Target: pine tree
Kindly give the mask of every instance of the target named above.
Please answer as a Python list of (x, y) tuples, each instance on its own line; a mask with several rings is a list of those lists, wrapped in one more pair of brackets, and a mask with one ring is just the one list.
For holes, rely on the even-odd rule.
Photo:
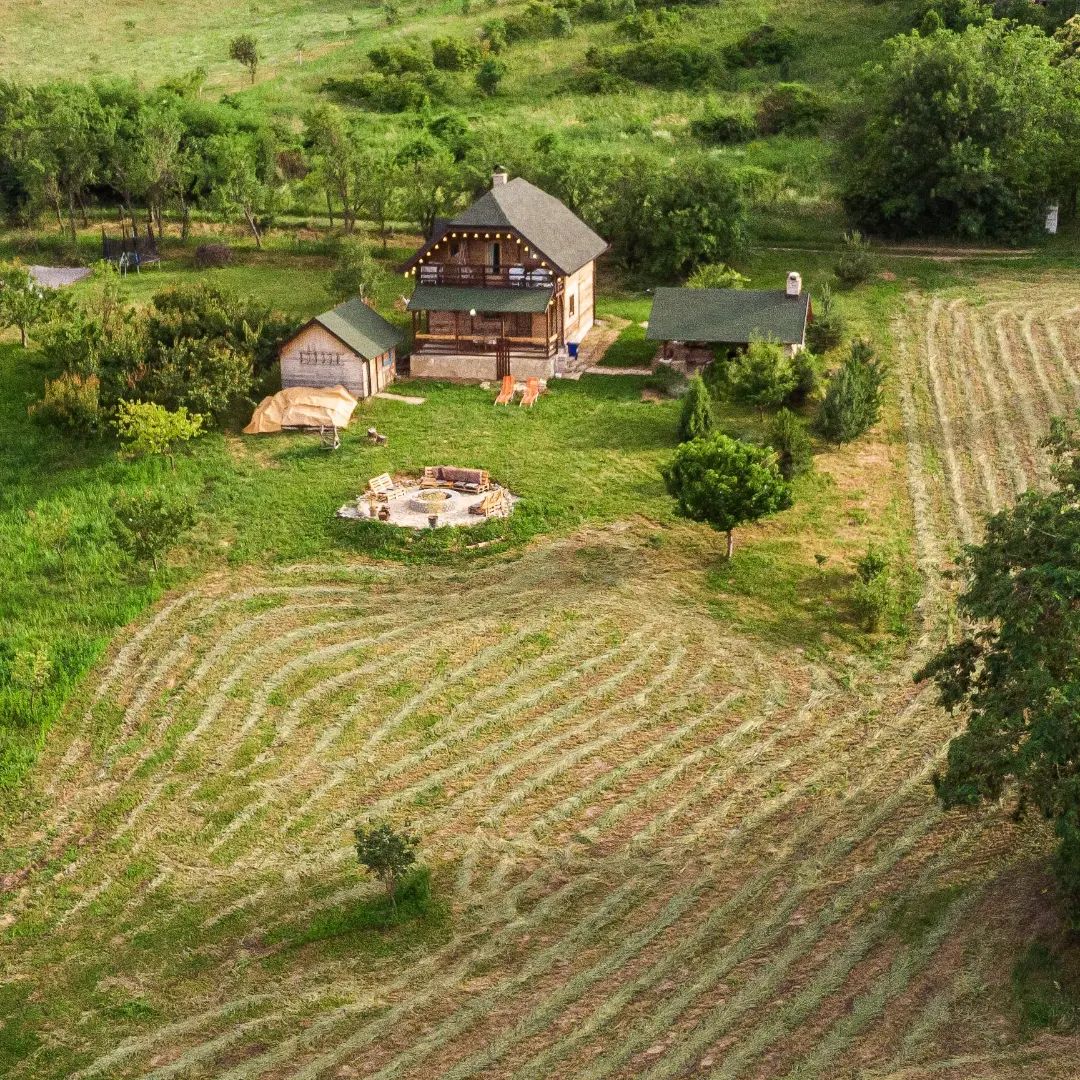
[(711, 393), (699, 373), (690, 378), (686, 394), (683, 399), (678, 428), (679, 441), (684, 442), (708, 437), (716, 426)]
[(879, 420), (886, 372), (884, 364), (875, 357), (872, 347), (865, 340), (857, 340), (852, 343), (848, 357), (830, 382), (818, 419), (818, 428), (823, 437), (839, 446), (856, 438), (875, 424)]
[(779, 407), (795, 389), (798, 381), (793, 361), (781, 345), (773, 341), (752, 341), (746, 351), (736, 356), (728, 363), (724, 373), (727, 389), (733, 400), (756, 408), (763, 416), (765, 409)]
[(776, 453), (780, 471), (785, 480), (790, 480), (809, 471), (813, 464), (813, 452), (811, 440), (804, 424), (793, 412), (785, 408), (777, 413), (769, 428), (767, 443)]

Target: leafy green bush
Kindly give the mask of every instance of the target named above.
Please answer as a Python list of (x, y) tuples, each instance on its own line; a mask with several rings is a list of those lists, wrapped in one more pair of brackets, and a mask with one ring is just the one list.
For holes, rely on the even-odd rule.
[(766, 444), (776, 452), (779, 469), (784, 479), (789, 481), (809, 471), (813, 466), (813, 451), (812, 442), (804, 424), (793, 412), (783, 407), (774, 417), (768, 428)]
[(177, 447), (195, 438), (203, 429), (202, 416), (190, 414), (183, 406), (173, 412), (153, 402), (121, 401), (118, 406), (115, 424), (118, 435), (127, 450), (136, 455), (166, 455), (172, 465), (174, 453)]
[(30, 415), (39, 423), (84, 436), (96, 433), (102, 424), (103, 414), (100, 402), (100, 381), (96, 375), (82, 375), (72, 372), (65, 372), (55, 379), (45, 381), (43, 398), (29, 407)]
[(618, 35), (628, 41), (641, 42), (653, 41), (663, 34), (675, 29), (681, 24), (682, 17), (676, 9), (661, 8), (657, 10), (646, 10), (640, 13), (628, 15), (618, 25)]
[(415, 42), (379, 46), (369, 51), (368, 57), (375, 69), (385, 75), (400, 75), (408, 73), (423, 75), (429, 73), (433, 67), (434, 43), (427, 49)]
[(622, 76), (635, 82), (667, 89), (695, 89), (715, 82), (724, 76), (724, 69), (716, 60), (714, 51), (705, 45), (659, 40), (609, 48), (591, 47), (586, 54), (586, 62), (593, 68)]
[(113, 512), (112, 529), (114, 540), (121, 549), (139, 562), (150, 561), (154, 569), (158, 569), (161, 557), (178, 538), (191, 527), (195, 519), (195, 509), (193, 500), (157, 488), (131, 492), (122, 489), (112, 500), (111, 507)]
[(700, 374), (695, 374), (688, 381), (686, 394), (683, 398), (678, 425), (678, 437), (681, 442), (704, 438), (710, 435), (716, 427), (716, 423), (711, 394)]
[(706, 143), (720, 145), (738, 144), (750, 141), (757, 135), (757, 120), (748, 109), (737, 108), (735, 109), (717, 109), (708, 112), (690, 122), (690, 131), (697, 138)]
[(489, 57), (481, 65), (475, 75), (476, 86), (485, 94), (489, 96), (495, 95), (508, 69), (506, 62), (496, 57)]
[(377, 72), (369, 72), (352, 79), (328, 79), (323, 85), (324, 89), (334, 93), (347, 101), (361, 105), (374, 111), (387, 113), (420, 112), (430, 106), (435, 99), (441, 100), (445, 95), (445, 86), (433, 75), (423, 76), (413, 73), (387, 75)]
[(431, 43), (432, 61), (436, 69), (457, 72), (470, 70), (480, 65), (483, 58), (483, 50), (479, 42), (461, 37), (447, 37), (435, 37)]
[(816, 91), (802, 83), (778, 83), (761, 100), (757, 114), (757, 130), (764, 135), (784, 134), (797, 135), (811, 135), (817, 133), (829, 115), (828, 107), (823, 99)]
[(724, 263), (707, 263), (697, 266), (685, 283), (690, 288), (740, 289), (751, 283), (751, 279), (743, 275)]
[(778, 28), (768, 24), (764, 24), (749, 33), (725, 50), (726, 61), (733, 67), (750, 67), (764, 65), (777, 64), (792, 58), (797, 50), (797, 42), (794, 32), (787, 28)]

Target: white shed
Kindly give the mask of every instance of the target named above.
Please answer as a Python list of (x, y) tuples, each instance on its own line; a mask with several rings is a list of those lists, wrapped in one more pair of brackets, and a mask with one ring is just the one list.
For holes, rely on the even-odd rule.
[(399, 330), (361, 300), (352, 299), (314, 318), (280, 348), (282, 388), (343, 386), (358, 399), (366, 398), (382, 390), (395, 378), (396, 349), (403, 336)]

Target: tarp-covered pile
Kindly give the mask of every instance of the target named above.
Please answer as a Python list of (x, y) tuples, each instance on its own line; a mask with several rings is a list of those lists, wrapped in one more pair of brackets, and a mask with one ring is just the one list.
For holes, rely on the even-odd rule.
[(277, 433), (286, 428), (313, 428), (330, 427), (343, 428), (347, 426), (358, 403), (357, 399), (341, 385), (325, 388), (291, 387), (265, 399), (258, 405), (249, 424), (242, 430), (246, 434), (262, 434)]

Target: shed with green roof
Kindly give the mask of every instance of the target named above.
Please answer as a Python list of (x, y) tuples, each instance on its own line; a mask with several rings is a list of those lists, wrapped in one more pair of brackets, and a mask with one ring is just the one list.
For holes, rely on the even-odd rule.
[(715, 346), (744, 347), (754, 340), (767, 339), (785, 345), (792, 354), (804, 348), (806, 327), (813, 316), (810, 296), (802, 290), (799, 275), (791, 274), (786, 289), (771, 290), (660, 288), (656, 290), (646, 333), (648, 339), (663, 342), (669, 359), (674, 346), (694, 347)]
[(282, 388), (343, 386), (358, 399), (366, 398), (384, 389), (394, 379), (396, 368), (396, 350), (403, 337), (402, 332), (360, 299), (351, 299), (313, 318), (280, 348)]

